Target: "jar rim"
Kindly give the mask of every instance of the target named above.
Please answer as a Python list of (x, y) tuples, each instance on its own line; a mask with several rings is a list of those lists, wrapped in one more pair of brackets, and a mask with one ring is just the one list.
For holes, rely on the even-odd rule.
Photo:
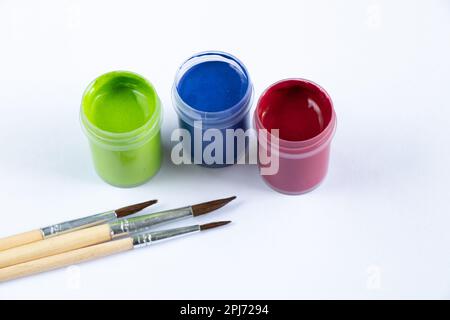
[[(196, 54), (185, 60), (177, 70), (174, 83), (172, 89), (172, 96), (174, 103), (174, 108), (178, 115), (186, 122), (192, 125), (196, 121), (201, 121), (211, 125), (215, 125), (219, 127), (225, 127), (237, 122), (250, 110), (253, 96), (253, 86), (247, 69), (243, 63), (236, 57), (226, 52), (225, 51), (204, 51)], [(246, 78), (248, 83), (245, 93), (239, 101), (229, 108), (219, 111), (204, 111), (196, 109), (185, 102), (180, 95), (177, 88), (178, 83), (187, 70), (196, 65), (207, 61), (225, 61), (230, 62), (239, 69)]]
[[(117, 70), (105, 73), (96, 78), (92, 81), (90, 83), (83, 93), (80, 111), (80, 120), (84, 131), (87, 136), (95, 142), (107, 146), (120, 149), (125, 148), (130, 148), (138, 146), (146, 142), (158, 132), (160, 128), (162, 120), (161, 103), (155, 88), (152, 83), (145, 78), (138, 74), (130, 71)], [(140, 126), (130, 131), (122, 132), (113, 132), (102, 129), (95, 125), (86, 115), (84, 111), (84, 108), (88, 94), (93, 90), (94, 85), (105, 78), (111, 76), (119, 76), (132, 77), (140, 81), (154, 93), (152, 103), (154, 104), (155, 108), (148, 120)]]

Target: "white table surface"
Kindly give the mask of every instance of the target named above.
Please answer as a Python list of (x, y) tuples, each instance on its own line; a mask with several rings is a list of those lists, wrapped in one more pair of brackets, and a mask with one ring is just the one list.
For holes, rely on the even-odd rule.
[[(237, 298), (450, 298), (450, 194), (449, 190), (450, 172), (450, 2), (446, 0), (422, 1), (218, 1), (22, 1), (0, 0), (0, 176), (1, 236), (7, 235), (153, 198), (161, 199), (156, 211), (235, 194), (239, 198), (227, 207), (198, 221), (233, 219), (234, 223), (223, 229), (11, 282), (0, 284), (0, 298), (177, 298)], [(338, 128), (333, 142), (329, 174), (319, 189), (301, 196), (286, 196), (270, 190), (259, 177), (255, 166), (237, 166), (216, 170), (193, 166), (174, 166), (170, 159), (170, 133), (176, 126), (176, 116), (171, 104), (170, 91), (176, 68), (193, 53), (212, 49), (227, 51), (243, 60), (252, 76), (257, 97), (271, 83), (287, 77), (304, 77), (323, 85), (333, 98), (338, 119)], [(88, 83), (98, 75), (116, 69), (135, 71), (147, 78), (155, 85), (164, 105), (163, 138), (166, 150), (164, 164), (156, 177), (146, 184), (133, 189), (120, 189), (107, 185), (96, 176), (91, 163), (87, 142), (82, 133), (78, 118), (81, 95)]]

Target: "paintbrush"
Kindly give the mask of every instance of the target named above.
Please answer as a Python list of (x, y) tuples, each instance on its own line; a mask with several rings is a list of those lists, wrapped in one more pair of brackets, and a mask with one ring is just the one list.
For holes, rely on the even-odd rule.
[(104, 224), (64, 234), (37, 242), (25, 245), (0, 252), (0, 268), (2, 268), (21, 263), (65, 252), (97, 244), (105, 242), (134, 233), (144, 231), (156, 225), (182, 218), (189, 217), (194, 217), (208, 213), (225, 205), (237, 197), (231, 197), (180, 208), (140, 216), (132, 218), (124, 218)]
[(150, 245), (156, 242), (163, 240), (170, 239), (177, 236), (190, 234), (222, 226), (232, 221), (221, 221), (200, 225), (195, 225), (172, 229), (158, 231), (130, 236), (117, 240), (91, 246), (39, 259), (0, 269), (0, 282), (6, 281), (42, 272), (51, 270), (94, 259)]
[(117, 209), (77, 219), (56, 224), (39, 229), (15, 235), (0, 239), (0, 251), (39, 241), (65, 233), (90, 227), (133, 214), (143, 209), (156, 203), (158, 200), (152, 200)]

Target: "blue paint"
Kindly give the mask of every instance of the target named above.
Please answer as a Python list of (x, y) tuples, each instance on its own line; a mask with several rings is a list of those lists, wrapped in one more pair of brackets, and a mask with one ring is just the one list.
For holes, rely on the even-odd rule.
[(177, 87), (181, 99), (190, 106), (200, 111), (215, 112), (225, 110), (237, 104), (244, 96), (248, 87), (248, 77), (230, 63), (219, 61), (209, 61), (198, 64), (187, 70), (181, 78)]
[[(226, 163), (226, 155), (233, 151), (234, 164), (240, 156), (242, 155), (238, 153), (237, 144), (237, 138), (234, 139), (234, 144), (232, 147), (224, 145), (223, 150), (222, 148), (223, 159), (221, 164), (207, 164), (203, 161), (201, 165), (206, 166), (212, 168), (219, 168), (228, 166)], [(188, 131), (192, 138), (190, 142), (191, 158), (192, 163), (196, 163), (194, 157), (195, 140), (194, 139), (194, 127), (186, 122), (179, 118), (179, 127)], [(250, 128), (250, 121), (249, 117), (243, 117), (240, 121), (231, 126), (224, 129), (220, 129), (223, 137), (225, 137), (225, 129), (243, 129), (244, 131)], [(201, 146), (202, 152), (211, 142), (209, 141), (203, 141)], [(249, 148), (248, 147), (248, 141), (246, 141), (245, 149)], [(203, 127), (202, 136), (205, 132), (207, 130)]]
[[(179, 127), (189, 131), (191, 138), (191, 157), (194, 162), (194, 151), (195, 145), (201, 145), (201, 153), (212, 142), (208, 141), (194, 141), (194, 137), (199, 138), (199, 135), (194, 135), (194, 122), (202, 120), (202, 137), (207, 129), (219, 129), (225, 142), (226, 129), (241, 129), (245, 131), (250, 128), (250, 120), (249, 113), (253, 92), (253, 87), (245, 66), (235, 57), (226, 53), (211, 51), (195, 55), (185, 62), (178, 71), (173, 89), (174, 106), (179, 118)], [(222, 167), (226, 166), (227, 153), (234, 162), (243, 154), (239, 154), (236, 145), (237, 139), (233, 146), (225, 145), (222, 150), (223, 156), (221, 163), (209, 164), (203, 163), (201, 164), (210, 167)], [(232, 151), (234, 156), (230, 156)], [(246, 151), (247, 145), (243, 151)]]

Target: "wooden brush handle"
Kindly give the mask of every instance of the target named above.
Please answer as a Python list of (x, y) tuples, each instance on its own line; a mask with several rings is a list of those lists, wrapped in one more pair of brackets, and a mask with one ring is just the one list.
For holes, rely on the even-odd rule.
[(0, 268), (2, 268), (21, 263), (61, 253), (89, 246), (111, 240), (110, 229), (108, 224), (96, 226), (64, 234), (40, 241), (28, 244), (0, 252)]
[(96, 245), (75, 250), (35, 260), (0, 269), (0, 282), (11, 280), (17, 278), (26, 276), (67, 266), (81, 262), (129, 250), (133, 248), (133, 242), (132, 238), (126, 238), (115, 241), (112, 241)]
[(6, 250), (12, 248), (42, 240), (43, 240), (43, 236), (41, 230), (37, 229), (39, 230), (35, 230), (7, 237), (0, 239), (0, 251)]

